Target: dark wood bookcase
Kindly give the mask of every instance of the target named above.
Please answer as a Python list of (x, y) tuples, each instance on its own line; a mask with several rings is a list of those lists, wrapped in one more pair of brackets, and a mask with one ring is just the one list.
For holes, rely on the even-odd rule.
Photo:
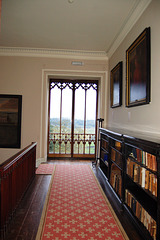
[(119, 201), (122, 205), (122, 209), (128, 213), (132, 222), (136, 225), (139, 231), (146, 240), (154, 239), (155, 240), (160, 240), (160, 143), (146, 139), (139, 138), (128, 135), (122, 134), (102, 128), (100, 128), (100, 154), (99, 165), (101, 170), (105, 176), (109, 185)]
[(100, 167), (102, 171), (107, 178), (108, 180), (109, 176), (109, 155), (110, 157), (109, 148), (109, 137), (104, 133), (105, 134), (101, 133), (100, 144)]

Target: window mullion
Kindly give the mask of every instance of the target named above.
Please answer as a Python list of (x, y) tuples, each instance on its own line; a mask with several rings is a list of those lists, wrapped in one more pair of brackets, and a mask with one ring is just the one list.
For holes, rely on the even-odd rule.
[(85, 136), (86, 130), (86, 102), (87, 98), (86, 100), (87, 95), (87, 91), (85, 88), (85, 100), (84, 113), (84, 139), (83, 152), (85, 155), (85, 150), (86, 138), (86, 134)]
[(72, 120), (71, 135), (71, 155), (73, 158), (74, 150), (74, 120), (75, 106), (75, 83), (73, 84), (72, 95)]

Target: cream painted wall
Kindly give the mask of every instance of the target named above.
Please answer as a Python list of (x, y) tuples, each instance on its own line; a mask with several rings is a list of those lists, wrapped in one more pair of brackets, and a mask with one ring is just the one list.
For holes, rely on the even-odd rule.
[[(123, 106), (113, 109), (110, 108), (109, 91), (108, 94), (108, 127), (124, 130), (123, 129), (141, 133), (142, 134), (144, 133), (148, 135), (155, 136), (160, 139), (160, 113), (159, 109), (160, 99), (160, 76), (159, 72), (160, 66), (160, 29), (159, 25), (160, 21), (160, 0), (153, 0), (141, 17), (134, 26), (122, 43), (109, 60), (109, 72), (119, 61), (123, 61)], [(144, 29), (150, 26), (151, 28), (151, 100), (150, 104), (129, 108), (125, 108), (125, 97), (126, 75), (126, 51), (128, 48)]]
[[(108, 72), (107, 74), (108, 64), (107, 60), (87, 60), (83, 59), (84, 65), (75, 67), (71, 65), (72, 59), (60, 58), (27, 57), (13, 56), (0, 56), (0, 94), (18, 94), (22, 95), (22, 124), (21, 145), (21, 150), (32, 142), (37, 142), (37, 159), (46, 159), (47, 153), (47, 131), (48, 127), (47, 123), (48, 101), (48, 76), (62, 76), (82, 78), (82, 77), (99, 79), (100, 86), (99, 93), (99, 117), (103, 117), (106, 115), (105, 98), (107, 91), (107, 82)], [(3, 162), (20, 150), (20, 149), (0, 149), (0, 163)]]

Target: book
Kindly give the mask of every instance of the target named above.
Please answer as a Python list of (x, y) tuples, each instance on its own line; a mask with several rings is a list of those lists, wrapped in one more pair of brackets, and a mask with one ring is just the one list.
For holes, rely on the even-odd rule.
[(152, 155), (151, 157), (152, 161), (152, 169), (153, 171), (157, 171), (157, 165), (156, 156)]
[(136, 205), (136, 216), (139, 220), (141, 218), (141, 214), (142, 206), (141, 205), (137, 200)]
[(154, 174), (150, 173), (149, 174), (149, 188), (148, 188), (150, 192), (152, 192), (153, 186), (153, 182)]
[(145, 172), (145, 189), (148, 190), (149, 188), (149, 171), (147, 169)]
[(145, 165), (146, 165), (146, 152), (143, 151), (142, 154), (142, 164)]
[(137, 161), (140, 163), (142, 163), (142, 150), (141, 150), (137, 148), (136, 149), (137, 157)]
[(139, 183), (139, 172), (140, 166), (139, 168), (138, 164), (134, 164), (134, 167), (133, 172), (134, 170), (133, 174), (133, 178), (134, 182)]
[(145, 188), (145, 173), (146, 169), (142, 167), (142, 181), (141, 179), (142, 185), (141, 183), (142, 188)]
[(157, 176), (155, 175), (153, 175), (152, 182), (152, 194), (157, 197)]

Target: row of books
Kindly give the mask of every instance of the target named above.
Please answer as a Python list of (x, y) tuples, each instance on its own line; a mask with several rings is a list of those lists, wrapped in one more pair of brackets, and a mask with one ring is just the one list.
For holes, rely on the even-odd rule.
[(107, 150), (108, 150), (108, 142), (103, 139), (102, 140), (102, 147)]
[(122, 179), (121, 172), (117, 167), (112, 165), (112, 167), (110, 179), (110, 183), (115, 190), (117, 194), (121, 197), (122, 191)]
[(128, 158), (127, 161), (127, 166), (126, 173), (132, 178), (134, 182), (138, 183), (142, 188), (146, 188), (145, 189), (150, 191), (153, 195), (157, 197), (157, 177), (156, 175), (152, 173), (148, 170), (143, 167), (142, 167), (136, 163), (130, 160), (130, 158)]
[(115, 162), (121, 167), (122, 167), (122, 155), (120, 153), (113, 149), (111, 149), (111, 160)]
[(133, 212), (136, 217), (140, 220), (149, 232), (153, 239), (156, 240), (156, 222), (149, 214), (141, 205), (130, 192), (126, 189), (125, 194), (125, 202)]
[(149, 153), (141, 150), (137, 148), (136, 149), (134, 148), (133, 147), (132, 151), (129, 156), (133, 157), (139, 162), (143, 164), (148, 168), (154, 171), (157, 171), (157, 165), (156, 156)]
[(120, 151), (121, 151), (121, 142), (117, 141), (115, 141), (115, 148)]
[[(113, 144), (112, 144), (117, 150), (121, 151), (121, 142), (116, 141), (115, 140)], [(108, 141), (107, 141), (103, 139), (102, 140), (102, 147), (107, 150), (108, 150)]]

